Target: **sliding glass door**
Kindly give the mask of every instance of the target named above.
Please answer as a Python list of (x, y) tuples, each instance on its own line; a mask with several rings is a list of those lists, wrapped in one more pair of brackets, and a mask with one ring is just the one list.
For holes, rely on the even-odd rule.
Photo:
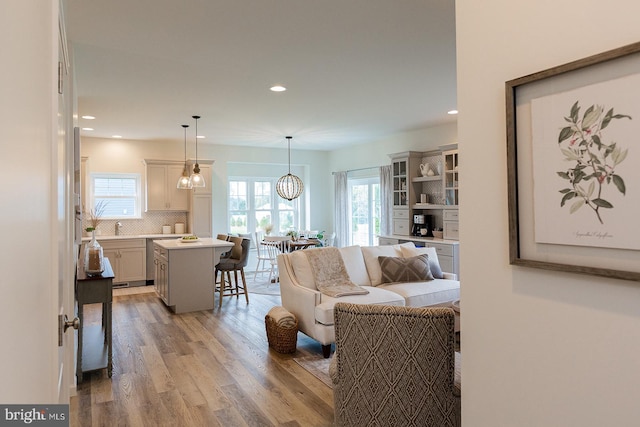
[(378, 244), (378, 236), (380, 232), (380, 186), (378, 177), (371, 177), (369, 178), (349, 178), (349, 195), (351, 214), (351, 233), (350, 237), (352, 245), (369, 246)]

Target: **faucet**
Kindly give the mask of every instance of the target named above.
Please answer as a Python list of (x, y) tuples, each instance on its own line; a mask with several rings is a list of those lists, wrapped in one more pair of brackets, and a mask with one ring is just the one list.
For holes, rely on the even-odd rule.
[(119, 221), (118, 220), (115, 224), (115, 234), (116, 236), (120, 235), (120, 232), (122, 227), (122, 223)]

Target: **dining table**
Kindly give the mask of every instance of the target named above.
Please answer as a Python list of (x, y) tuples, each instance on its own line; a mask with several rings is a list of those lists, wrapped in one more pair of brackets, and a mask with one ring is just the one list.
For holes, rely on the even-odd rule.
[(303, 239), (291, 240), (287, 242), (288, 247), (288, 251), (291, 252), (297, 250), (305, 249), (318, 246), (321, 242), (317, 239), (313, 238)]

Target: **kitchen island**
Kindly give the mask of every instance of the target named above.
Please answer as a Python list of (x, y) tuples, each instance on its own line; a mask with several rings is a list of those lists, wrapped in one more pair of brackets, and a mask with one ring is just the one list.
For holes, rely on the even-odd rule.
[(214, 309), (214, 267), (219, 262), (221, 254), (229, 251), (234, 243), (211, 238), (201, 238), (195, 241), (185, 242), (181, 239), (165, 240), (153, 240), (154, 253), (155, 287), (157, 293), (166, 305), (176, 313)]

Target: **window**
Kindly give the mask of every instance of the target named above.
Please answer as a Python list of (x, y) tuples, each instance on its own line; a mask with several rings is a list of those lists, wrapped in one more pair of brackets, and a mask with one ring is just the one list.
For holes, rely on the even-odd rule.
[(96, 204), (103, 200), (104, 206), (104, 212), (102, 217), (106, 219), (116, 219), (137, 218), (141, 217), (140, 174), (91, 174), (91, 198), (90, 209), (95, 209)]
[(272, 224), (274, 233), (284, 233), (291, 229), (299, 229), (299, 199), (289, 201), (278, 196), (275, 190), (276, 178), (237, 178), (229, 177), (229, 224), (231, 233), (249, 233), (263, 229), (268, 224)]
[(378, 177), (349, 179), (349, 197), (351, 208), (351, 244), (365, 246), (377, 245), (380, 231), (380, 186)]

